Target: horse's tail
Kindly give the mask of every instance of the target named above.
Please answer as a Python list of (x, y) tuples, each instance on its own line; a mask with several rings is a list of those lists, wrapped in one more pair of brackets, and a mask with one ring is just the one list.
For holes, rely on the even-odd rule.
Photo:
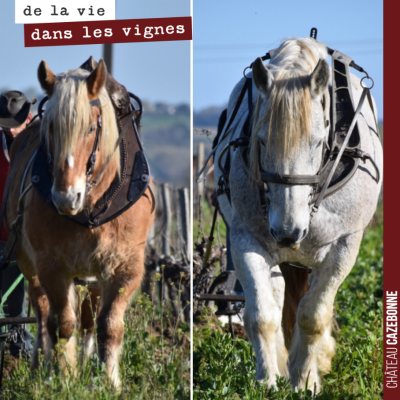
[(290, 266), (286, 263), (281, 263), (280, 268), (285, 281), (285, 297), (283, 311), (282, 324), (286, 347), (289, 348), (293, 334), (298, 306), (302, 297), (304, 297), (307, 292), (309, 287), (308, 278), (308, 271)]

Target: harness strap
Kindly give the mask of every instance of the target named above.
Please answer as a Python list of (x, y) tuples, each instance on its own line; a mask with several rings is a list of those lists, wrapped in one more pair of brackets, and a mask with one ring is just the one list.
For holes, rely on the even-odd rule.
[(40, 102), (38, 106), (38, 114), (41, 121), (43, 118), (43, 111), (44, 113), (43, 107), (45, 103), (49, 100), (49, 97), (47, 96), (45, 96)]
[(318, 184), (320, 180), (320, 175), (298, 175), (284, 174), (272, 173), (261, 171), (261, 177), (264, 182), (269, 182), (281, 184), (302, 185), (311, 185)]
[(251, 122), (251, 117), (253, 113), (253, 107), (252, 90), (252, 78), (246, 78), (246, 79), (248, 83), (248, 107), (250, 118), (250, 124)]
[(138, 114), (136, 117), (136, 120), (139, 124), (143, 113), (143, 107), (142, 102), (140, 98), (134, 94), (130, 92), (128, 92), (129, 96), (135, 100), (138, 104), (139, 106), (139, 110), (134, 110), (139, 113)]
[[(96, 135), (93, 147), (90, 158), (89, 158), (87, 170), (86, 175), (88, 180), (91, 175), (93, 174), (95, 166), (97, 155), (96, 155), (98, 148), (100, 137), (100, 132), (102, 124), (101, 113), (101, 103), (99, 99), (96, 99), (89, 102), (89, 105), (91, 108), (95, 106), (99, 107), (100, 113), (98, 117), (98, 121), (96, 131)], [(88, 190), (89, 193), (91, 186), (92, 188), (93, 184), (88, 184), (88, 182), (86, 186)]]
[(344, 155), (348, 155), (353, 158), (356, 159), (360, 159), (364, 161), (365, 164), (366, 160), (370, 160), (376, 171), (376, 176), (374, 179), (378, 184), (380, 180), (380, 172), (378, 167), (374, 160), (371, 156), (370, 154), (356, 148), (357, 149), (345, 149), (344, 154)]
[(368, 90), (367, 95), (368, 102), (369, 104), (373, 115), (376, 128), (376, 130), (375, 132), (379, 139), (381, 139), (379, 129), (374, 110), (372, 97), (370, 91), (371, 90)]
[(96, 130), (96, 135), (93, 147), (90, 158), (89, 159), (88, 165), (87, 172), (86, 174), (88, 179), (92, 174), (93, 174), (97, 157), (96, 154), (99, 142), (100, 130), (101, 128), (100, 123), (100, 121)]
[(350, 127), (339, 152), (333, 166), (332, 167), (321, 191), (318, 198), (313, 207), (312, 212), (313, 213), (317, 212), (322, 201), (336, 169), (345, 150), (357, 121), (358, 116), (364, 103), (365, 98), (369, 89), (364, 87), (357, 109), (352, 120)]
[[(135, 116), (135, 109), (128, 114), (129, 117), (126, 122), (123, 128), (120, 132), (119, 136), (116, 142), (114, 150), (107, 161), (103, 165), (96, 177), (96, 178), (91, 181), (88, 181), (87, 185), (87, 189), (89, 192), (91, 188), (98, 183), (102, 176), (109, 163), (114, 155), (115, 151), (118, 149), (121, 142), (124, 137), (126, 132), (128, 129), (131, 122), (131, 118)], [(98, 127), (96, 135), (96, 139), (94, 145), (94, 149), (92, 153), (90, 161), (91, 165), (88, 171), (87, 175), (88, 177), (93, 174), (95, 165), (96, 157), (96, 148), (98, 144), (99, 140), (99, 135), (100, 127)], [(137, 134), (135, 123), (134, 124), (135, 133)], [(141, 146), (140, 139), (138, 141), (140, 148)], [(126, 117), (124, 115), (121, 119)]]

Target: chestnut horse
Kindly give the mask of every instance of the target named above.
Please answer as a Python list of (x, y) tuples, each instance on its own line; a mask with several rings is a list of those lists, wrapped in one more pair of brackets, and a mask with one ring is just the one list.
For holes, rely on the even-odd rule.
[[(55, 76), (43, 60), (38, 67), (38, 78), (49, 99), (40, 128), (40, 134), (33, 132), (40, 125), (34, 125), (20, 134), (14, 141), (11, 151), (11, 168), (15, 168), (7, 203), (5, 221), (8, 230), (17, 216), (17, 203), (23, 211), (23, 220), (20, 237), (16, 249), (16, 259), (21, 270), (29, 282), (29, 293), (38, 322), (38, 326), (32, 367), (38, 367), (38, 350), (42, 349), (48, 361), (57, 342), (61, 345), (60, 362), (63, 369), (69, 364), (73, 370), (76, 363), (76, 332), (81, 318), (80, 333), (85, 332), (85, 355), (94, 351), (94, 321), (87, 303), (81, 309), (74, 280), (95, 277), (98, 281), (101, 298), (97, 315), (97, 340), (100, 361), (105, 363), (107, 373), (116, 387), (120, 385), (118, 362), (124, 335), (124, 314), (130, 297), (141, 281), (144, 269), (144, 253), (147, 235), (153, 222), (152, 201), (149, 187), (135, 204), (118, 217), (93, 229), (88, 229), (67, 218), (84, 210), (91, 210), (119, 175), (120, 153), (115, 150), (119, 134), (115, 112), (105, 87), (107, 71), (102, 59), (92, 73), (81, 69), (74, 70)], [(31, 172), (28, 165), (40, 142), (41, 138), (45, 140), (53, 168), (52, 199), (57, 211), (48, 206), (33, 188), (20, 200), (20, 186), (29, 187)], [(100, 171), (101, 176), (91, 191), (87, 190), (87, 165), (95, 145), (96, 130), (100, 114), (102, 120), (93, 173), (95, 177)], [(97, 293), (92, 293), (92, 303), (95, 308)], [(25, 183), (23, 175), (28, 166), (28, 175)]]

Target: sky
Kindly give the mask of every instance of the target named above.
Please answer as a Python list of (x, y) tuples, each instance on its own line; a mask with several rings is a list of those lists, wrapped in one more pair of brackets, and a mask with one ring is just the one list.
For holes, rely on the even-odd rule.
[[(143, 100), (154, 102), (167, 102), (173, 104), (190, 103), (190, 41), (177, 41), (175, 42), (127, 43), (114, 45), (113, 64), (113, 76), (130, 91), (138, 95)], [(0, 89), (14, 89), (23, 91), (30, 87), (34, 87), (41, 91), (37, 78), (37, 67), (42, 59), (46, 60), (50, 68), (54, 73), (58, 73), (77, 68), (92, 55), (98, 61), (102, 56), (102, 45), (61, 46), (29, 48), (24, 48), (23, 24), (15, 24), (14, 0), (0, 0), (0, 52), (1, 56), (0, 71)], [(190, 0), (148, 0), (144, 1), (132, 0), (116, 0), (116, 19), (160, 18), (186, 16), (190, 16)]]
[[(351, 57), (368, 72), (375, 82), (372, 93), (377, 103), (379, 119), (383, 117), (383, 0), (338, 0), (332, 1), (310, 0), (286, 0), (282, 1), (260, 0), (193, 0), (193, 105), (195, 110), (226, 104), (231, 90), (241, 77), (243, 69), (257, 57), (278, 46), (284, 37), (307, 37), (312, 27), (317, 27), (319, 40)], [(143, 100), (168, 102), (174, 104), (190, 102), (190, 42), (175, 42), (116, 44), (114, 48), (113, 75), (131, 91), (139, 95)], [(91, 54), (98, 60), (102, 55), (102, 45), (94, 45), (23, 48), (23, 26), (14, 24), (14, 0), (0, 0), (0, 48), (2, 61), (0, 65), (0, 89), (5, 87), (22, 90), (33, 86), (40, 90), (35, 71), (43, 58), (55, 73), (80, 66)], [(127, 19), (190, 16), (190, 0), (116, 0), (116, 19)]]
[(371, 92), (377, 103), (379, 120), (383, 118), (383, 0), (337, 0), (333, 1), (319, 0), (284, 0), (280, 1), (262, 0), (193, 0), (193, 95), (194, 109), (198, 111), (209, 106), (226, 104), (232, 89), (242, 76), (244, 68), (271, 49), (276, 48), (285, 37), (308, 37), (313, 26), (319, 30), (317, 39), (349, 56), (359, 65), (363, 67), (375, 81), (375, 85)]

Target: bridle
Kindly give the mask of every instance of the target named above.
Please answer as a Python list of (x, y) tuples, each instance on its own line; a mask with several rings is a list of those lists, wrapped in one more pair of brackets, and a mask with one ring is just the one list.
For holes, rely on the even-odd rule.
[[(126, 115), (122, 116), (121, 119), (129, 115), (129, 117), (123, 128), (117, 119), (117, 124), (119, 131), (119, 136), (113, 152), (102, 166), (100, 170), (94, 178), (92, 176), (94, 173), (97, 157), (97, 153), (100, 149), (100, 134), (102, 126), (101, 101), (97, 99), (90, 101), (89, 104), (91, 108), (97, 106), (100, 112), (97, 119), (96, 134), (92, 150), (88, 160), (86, 174), (86, 195), (88, 195), (92, 189), (100, 180), (106, 168), (109, 164), (125, 135), (125, 134), (133, 118), (134, 120), (133, 126), (137, 136), (138, 134), (136, 125), (136, 121), (140, 120), (142, 112), (142, 106), (140, 100), (136, 96), (129, 92), (130, 97), (133, 97), (138, 103), (140, 107), (139, 116), (135, 116), (137, 112), (131, 104), (130, 107), (130, 112)], [(41, 101), (38, 107), (38, 115), (41, 120), (44, 112), (43, 108), (44, 104), (48, 101), (49, 97), (45, 96)], [(49, 150), (48, 157), (48, 163), (51, 164), (52, 160), (51, 154)]]
[(94, 172), (97, 155), (96, 157), (96, 153), (100, 150), (99, 145), (100, 139), (100, 133), (102, 125), (101, 106), (100, 100), (97, 99), (89, 102), (90, 107), (98, 106), (100, 112), (98, 116), (97, 121), (96, 135), (91, 155), (90, 155), (87, 167), (86, 176), (86, 195), (90, 193), (91, 189), (97, 184), (97, 180), (91, 180), (91, 177)]
[[(336, 158), (331, 168), (319, 194), (317, 196), (317, 189), (321, 182), (321, 172), (328, 166), (323, 164), (327, 148), (323, 149), (321, 164), (318, 172), (314, 175), (303, 175), (283, 174), (266, 171), (262, 168), (259, 157), (259, 166), (261, 179), (259, 183), (261, 207), (263, 216), (267, 219), (268, 199), (268, 183), (272, 183), (288, 185), (308, 185), (312, 187), (310, 219), (310, 225), (313, 216), (318, 210), (323, 199), (336, 191), (329, 188), (331, 181), (341, 159), (344, 154), (355, 159), (370, 160), (377, 171), (375, 180), (379, 182), (380, 176), (379, 169), (370, 155), (357, 148), (346, 148), (351, 136), (356, 126), (357, 120), (365, 100), (367, 98), (375, 118), (370, 90), (373, 86), (373, 80), (363, 68), (359, 66), (351, 59), (338, 51), (327, 48), (328, 54), (332, 56), (332, 64), (337, 61), (343, 64), (346, 69), (351, 67), (366, 75), (361, 81), (362, 94), (356, 110), (353, 115), (350, 126), (346, 130), (344, 139), (341, 144), (336, 142), (335, 135), (337, 127), (336, 114), (336, 92), (343, 88), (334, 86), (332, 90), (332, 122), (330, 126), (330, 135), (335, 139), (331, 149), (324, 141), (324, 145), (328, 147), (330, 159)], [(229, 189), (229, 173), (222, 164), (222, 159), (224, 155), (232, 146), (234, 150), (239, 147), (247, 147), (249, 143), (249, 137), (240, 137), (230, 141), (221, 152), (218, 158), (218, 165), (222, 174), (218, 183), (217, 195), (225, 192), (230, 198)], [(245, 75), (246, 69), (252, 69), (253, 63), (243, 71), (245, 82), (234, 109), (224, 131), (224, 136), (219, 140), (220, 144), (227, 136), (230, 127), (237, 114), (246, 93), (248, 98), (249, 121), (251, 121), (253, 108), (252, 99), (252, 78)], [(277, 49), (273, 49), (260, 58), (264, 61), (269, 60)], [(368, 79), (372, 82), (369, 88), (363, 83), (364, 79)], [(242, 152), (240, 152), (242, 162), (245, 167), (245, 171), (250, 174), (243, 159)], [(217, 145), (209, 157), (213, 155), (218, 147)], [(334, 70), (334, 74), (346, 75)], [(204, 168), (199, 172), (198, 177), (203, 173)], [(351, 176), (339, 188), (344, 186)], [(380, 136), (377, 127), (376, 135)]]
[[(267, 217), (266, 213), (269, 202), (268, 196), (269, 190), (269, 183), (292, 185), (311, 186), (309, 205), (313, 207), (312, 204), (317, 192), (318, 185), (320, 184), (321, 178), (321, 173), (324, 167), (324, 161), (327, 149), (328, 151), (330, 147), (324, 139), (321, 147), (322, 149), (321, 160), (319, 168), (316, 174), (312, 175), (286, 174), (276, 173), (265, 171), (262, 166), (260, 154), (258, 158), (262, 189), (260, 191), (261, 204), (264, 218)], [(317, 211), (312, 208), (310, 214), (310, 225), (313, 214)], [(326, 192), (322, 193), (322, 198), (323, 198)], [(324, 112), (324, 106), (322, 106), (323, 110)], [(319, 197), (321, 196), (320, 192)]]

